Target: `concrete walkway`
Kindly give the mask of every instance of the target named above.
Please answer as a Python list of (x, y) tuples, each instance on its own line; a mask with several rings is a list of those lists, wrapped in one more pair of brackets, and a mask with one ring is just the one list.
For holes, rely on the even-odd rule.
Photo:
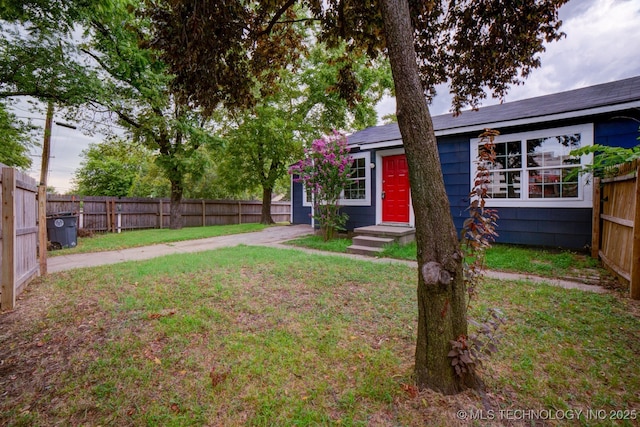
[(268, 227), (258, 232), (245, 233), (215, 237), (162, 244), (113, 251), (79, 254), (64, 255), (47, 258), (47, 269), (50, 273), (79, 268), (92, 267), (130, 261), (139, 261), (172, 254), (200, 252), (225, 247), (231, 247), (243, 244), (248, 245), (267, 245), (287, 241), (309, 234), (313, 231), (309, 225), (293, 225), (289, 226), (280, 226)]
[[(374, 258), (367, 256), (351, 254), (328, 252), (304, 248), (294, 247), (282, 243), (305, 235), (312, 234), (313, 230), (309, 225), (270, 226), (259, 232), (246, 233), (148, 246), (114, 251), (67, 255), (52, 257), (47, 259), (47, 270), (51, 273), (78, 268), (92, 267), (130, 261), (144, 260), (167, 255), (183, 253), (190, 253), (240, 245), (265, 246), (283, 249), (294, 249), (312, 254), (330, 256), (342, 256), (354, 259), (378, 263), (401, 264), (417, 268), (417, 263), (413, 261), (384, 258)], [(580, 282), (534, 276), (526, 274), (509, 273), (494, 271), (485, 271), (485, 276), (489, 278), (514, 281), (521, 280), (536, 283), (542, 283), (567, 289), (577, 289), (590, 292), (605, 293), (606, 289), (600, 286), (584, 284)]]

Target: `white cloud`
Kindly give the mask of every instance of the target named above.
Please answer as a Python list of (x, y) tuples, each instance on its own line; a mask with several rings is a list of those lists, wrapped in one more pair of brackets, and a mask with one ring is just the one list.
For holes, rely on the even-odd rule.
[(546, 50), (541, 56), (542, 66), (533, 72), (524, 85), (514, 88), (507, 97), (507, 101), (554, 93), (617, 80), (640, 75), (640, 16), (640, 4), (636, 1), (612, 0), (598, 0), (590, 2), (572, 0), (560, 9), (560, 16), (563, 21), (562, 29), (566, 34), (566, 38), (548, 45)]

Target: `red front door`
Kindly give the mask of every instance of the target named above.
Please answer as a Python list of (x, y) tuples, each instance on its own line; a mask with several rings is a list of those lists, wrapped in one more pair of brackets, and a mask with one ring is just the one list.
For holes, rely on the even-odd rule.
[(407, 160), (406, 162), (406, 155), (398, 155), (383, 157), (382, 180), (382, 222), (394, 222), (409, 223), (409, 215), (410, 193)]

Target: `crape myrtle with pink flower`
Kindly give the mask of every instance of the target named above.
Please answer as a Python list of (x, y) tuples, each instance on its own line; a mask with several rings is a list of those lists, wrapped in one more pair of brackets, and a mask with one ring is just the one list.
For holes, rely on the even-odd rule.
[(323, 136), (313, 141), (311, 145), (304, 150), (304, 158), (290, 167), (289, 173), (297, 176), (294, 181), (303, 183), (306, 190), (311, 193), (313, 206), (313, 217), (319, 224), (324, 241), (332, 239), (337, 230), (344, 230), (348, 215), (340, 210), (339, 202), (341, 193), (349, 184), (351, 173), (352, 156), (349, 155), (349, 149), (346, 135), (334, 130), (332, 134)]

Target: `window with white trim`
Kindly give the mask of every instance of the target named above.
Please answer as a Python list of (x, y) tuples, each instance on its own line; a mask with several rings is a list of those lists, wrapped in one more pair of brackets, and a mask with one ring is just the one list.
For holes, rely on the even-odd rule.
[[(371, 179), (370, 156), (369, 152), (351, 154), (352, 159), (350, 182), (343, 191), (338, 204), (345, 206), (371, 206)], [(303, 185), (303, 206), (311, 206), (311, 191)]]
[[(515, 134), (499, 135), (495, 141), (495, 164), (489, 166), (491, 180), (488, 191), (491, 206), (534, 206), (547, 207), (551, 206), (576, 207), (591, 207), (591, 191), (585, 191), (585, 179), (574, 172), (590, 160), (590, 155), (579, 158), (573, 158), (568, 154), (574, 149), (593, 144), (593, 125), (590, 124)], [(484, 149), (478, 138), (471, 141), (472, 180), (474, 178), (477, 166), (475, 162), (479, 150)]]
[(361, 200), (366, 199), (367, 187), (367, 171), (368, 165), (364, 157), (353, 158), (351, 166), (351, 172), (349, 180), (349, 185), (344, 190), (341, 199), (345, 201), (352, 200)]

